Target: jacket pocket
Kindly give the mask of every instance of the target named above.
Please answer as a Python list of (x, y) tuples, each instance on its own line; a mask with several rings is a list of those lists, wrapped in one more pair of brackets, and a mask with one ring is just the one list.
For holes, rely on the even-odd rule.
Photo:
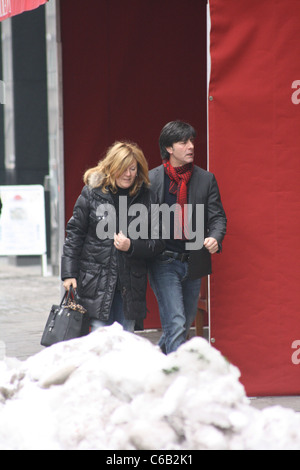
[(96, 298), (98, 292), (98, 288), (101, 277), (101, 269), (97, 271), (91, 270), (80, 270), (79, 274), (78, 285), (78, 292), (80, 297), (94, 299)]

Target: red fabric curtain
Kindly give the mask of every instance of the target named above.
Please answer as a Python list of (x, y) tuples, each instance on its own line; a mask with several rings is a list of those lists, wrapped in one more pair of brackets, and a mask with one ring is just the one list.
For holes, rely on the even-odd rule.
[[(188, 12), (186, 2), (181, 0), (154, 1), (150, 0), (98, 0), (90, 3), (88, 8), (83, 7), (83, 0), (62, 0), (60, 4), (63, 65), (65, 185), (66, 220), (71, 216), (74, 204), (83, 187), (82, 176), (85, 170), (97, 164), (109, 145), (116, 140), (124, 139), (136, 142), (142, 147), (151, 169), (161, 163), (158, 140), (161, 129), (169, 120), (180, 119), (191, 122), (198, 131), (196, 145), (197, 153), (196, 164), (206, 166), (207, 129), (206, 124), (207, 89), (206, 56), (206, 1), (189, 0)], [(154, 296), (149, 288), (148, 313), (145, 328), (155, 328), (161, 326)]]
[(228, 234), (224, 244), (223, 254), (215, 257), (211, 289), (211, 332), (214, 346), (241, 370), (241, 379), (249, 395), (291, 395), (300, 393), (300, 288), (300, 245), (299, 241), (300, 225), (300, 108), (299, 104), (300, 74), (299, 64), (300, 44), (300, 31), (299, 27), (300, 5), (299, 1), (249, 0), (211, 0), (211, 50), (212, 70), (210, 87), (209, 124), (210, 168), (217, 176), (228, 218)]
[(49, 0), (0, 0), (0, 21), (2, 21), (9, 17), (22, 13), (25, 11), (32, 10), (46, 3)]

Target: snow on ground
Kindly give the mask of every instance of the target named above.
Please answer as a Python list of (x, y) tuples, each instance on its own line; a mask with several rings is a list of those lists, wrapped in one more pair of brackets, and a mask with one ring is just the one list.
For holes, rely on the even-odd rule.
[(165, 356), (147, 340), (124, 331), (116, 324), (111, 327), (100, 329), (84, 338), (58, 344), (47, 349), (23, 362), (7, 358), (0, 362), (0, 450), (94, 450), (216, 450), (300, 449), (300, 415), (291, 410), (279, 407), (271, 407), (261, 411), (251, 407), (239, 379), (239, 370), (227, 362), (223, 356), (204, 339), (197, 337), (186, 343), (175, 353)]

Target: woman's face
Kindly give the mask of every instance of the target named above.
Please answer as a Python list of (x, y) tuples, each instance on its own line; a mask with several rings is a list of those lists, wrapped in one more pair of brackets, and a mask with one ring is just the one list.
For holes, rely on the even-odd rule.
[(124, 172), (122, 175), (117, 178), (116, 179), (116, 183), (119, 188), (126, 189), (130, 188), (134, 183), (135, 179), (137, 175), (137, 162), (135, 161), (134, 160)]

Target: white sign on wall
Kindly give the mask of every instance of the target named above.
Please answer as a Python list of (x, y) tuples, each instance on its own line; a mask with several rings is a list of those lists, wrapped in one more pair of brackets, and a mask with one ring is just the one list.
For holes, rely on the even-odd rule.
[(0, 256), (17, 256), (36, 255), (43, 256), (43, 264), (44, 264), (47, 250), (46, 244), (45, 210), (44, 189), (42, 185), (29, 185), (27, 186), (0, 186), (0, 195), (2, 202), (2, 212), (0, 218)]

